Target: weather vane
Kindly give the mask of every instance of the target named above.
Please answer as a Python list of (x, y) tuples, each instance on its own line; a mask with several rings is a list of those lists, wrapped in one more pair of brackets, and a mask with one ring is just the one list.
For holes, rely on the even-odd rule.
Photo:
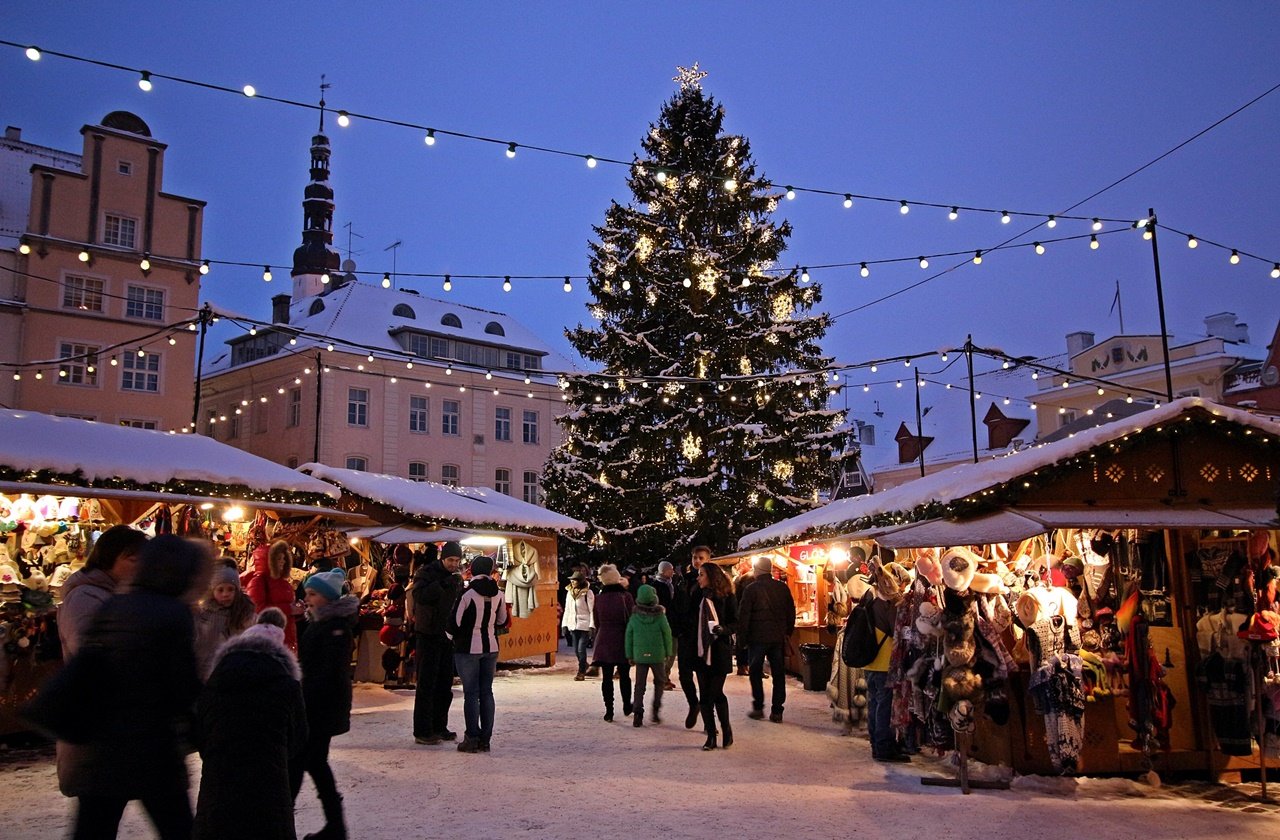
[(694, 88), (701, 89), (700, 81), (708, 75), (705, 71), (700, 71), (698, 62), (694, 62), (692, 67), (677, 66), (677, 75), (673, 77), (673, 81), (677, 81), (682, 89)]

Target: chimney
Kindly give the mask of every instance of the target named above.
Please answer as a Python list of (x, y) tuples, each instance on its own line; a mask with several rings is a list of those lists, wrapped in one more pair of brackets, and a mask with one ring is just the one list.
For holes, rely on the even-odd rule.
[(1207, 335), (1233, 342), (1248, 343), (1247, 324), (1238, 323), (1236, 312), (1224, 312), (1209, 316), (1204, 319)]
[(1094, 333), (1087, 331), (1077, 331), (1066, 335), (1066, 343), (1068, 356), (1072, 357), (1095, 344), (1095, 337)]
[(291, 299), (291, 295), (287, 294), (280, 294), (272, 297), (271, 301), (272, 305), (272, 322), (275, 324), (289, 324), (289, 310)]
[(5, 130), (5, 140), (20, 141), (22, 131), (20, 127), (11, 126), (7, 126)]

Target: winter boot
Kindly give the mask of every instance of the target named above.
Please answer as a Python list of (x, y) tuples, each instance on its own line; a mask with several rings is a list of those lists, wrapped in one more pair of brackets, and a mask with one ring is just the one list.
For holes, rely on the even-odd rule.
[(624, 717), (632, 716), (633, 711), (633, 705), (630, 700), (624, 699), (623, 702), (623, 713)]
[(713, 722), (709, 727), (705, 729), (706, 736), (706, 740), (702, 747), (703, 752), (717, 749), (717, 733)]
[(641, 709), (634, 712), (633, 719), (633, 727), (642, 727), (643, 725), (644, 714), (642, 709)]
[(660, 715), (661, 704), (659, 702), (655, 702), (652, 707), (650, 721), (654, 724), (660, 724), (662, 721)]
[(762, 708), (753, 707), (753, 709), (747, 714), (748, 718), (755, 720), (761, 720), (766, 716)]
[(599, 670), (598, 666), (593, 664), (594, 665), (589, 666), (586, 672), (586, 677), (594, 677), (599, 676)]
[(583, 681), (587, 678), (585, 672), (578, 672), (575, 677), (575, 681)]
[(611, 702), (606, 704), (606, 711), (602, 719), (607, 722), (612, 722), (614, 719), (614, 708)]
[(692, 729), (697, 723), (699, 715), (699, 707), (696, 705), (690, 705), (689, 711), (685, 720), (684, 725), (686, 729)]
[(716, 715), (719, 719), (721, 727), (721, 742), (723, 748), (729, 748), (733, 742), (733, 735), (729, 717), (728, 703), (727, 698), (721, 698), (716, 704)]
[(321, 802), (323, 811), (326, 821), (325, 826), (318, 832), (305, 835), (304, 840), (346, 840), (347, 834), (344, 818), (341, 795), (335, 795), (334, 797)]

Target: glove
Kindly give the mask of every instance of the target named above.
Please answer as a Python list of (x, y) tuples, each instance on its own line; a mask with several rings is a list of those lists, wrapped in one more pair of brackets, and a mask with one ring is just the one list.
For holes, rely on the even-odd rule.
[(731, 631), (722, 625), (717, 625), (712, 629), (712, 634), (717, 637), (725, 637), (731, 635)]

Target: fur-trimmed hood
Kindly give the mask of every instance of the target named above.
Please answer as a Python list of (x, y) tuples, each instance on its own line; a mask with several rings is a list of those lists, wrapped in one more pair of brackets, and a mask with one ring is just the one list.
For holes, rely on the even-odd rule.
[(637, 604), (634, 609), (635, 614), (650, 616), (658, 616), (666, 614), (666, 608), (660, 605)]
[(276, 661), (292, 679), (300, 681), (302, 676), (300, 667), (294, 654), (280, 641), (265, 633), (247, 632), (229, 639), (218, 648), (211, 663), (210, 670), (216, 669), (218, 665), (226, 656), (236, 653), (253, 653), (268, 657)]

